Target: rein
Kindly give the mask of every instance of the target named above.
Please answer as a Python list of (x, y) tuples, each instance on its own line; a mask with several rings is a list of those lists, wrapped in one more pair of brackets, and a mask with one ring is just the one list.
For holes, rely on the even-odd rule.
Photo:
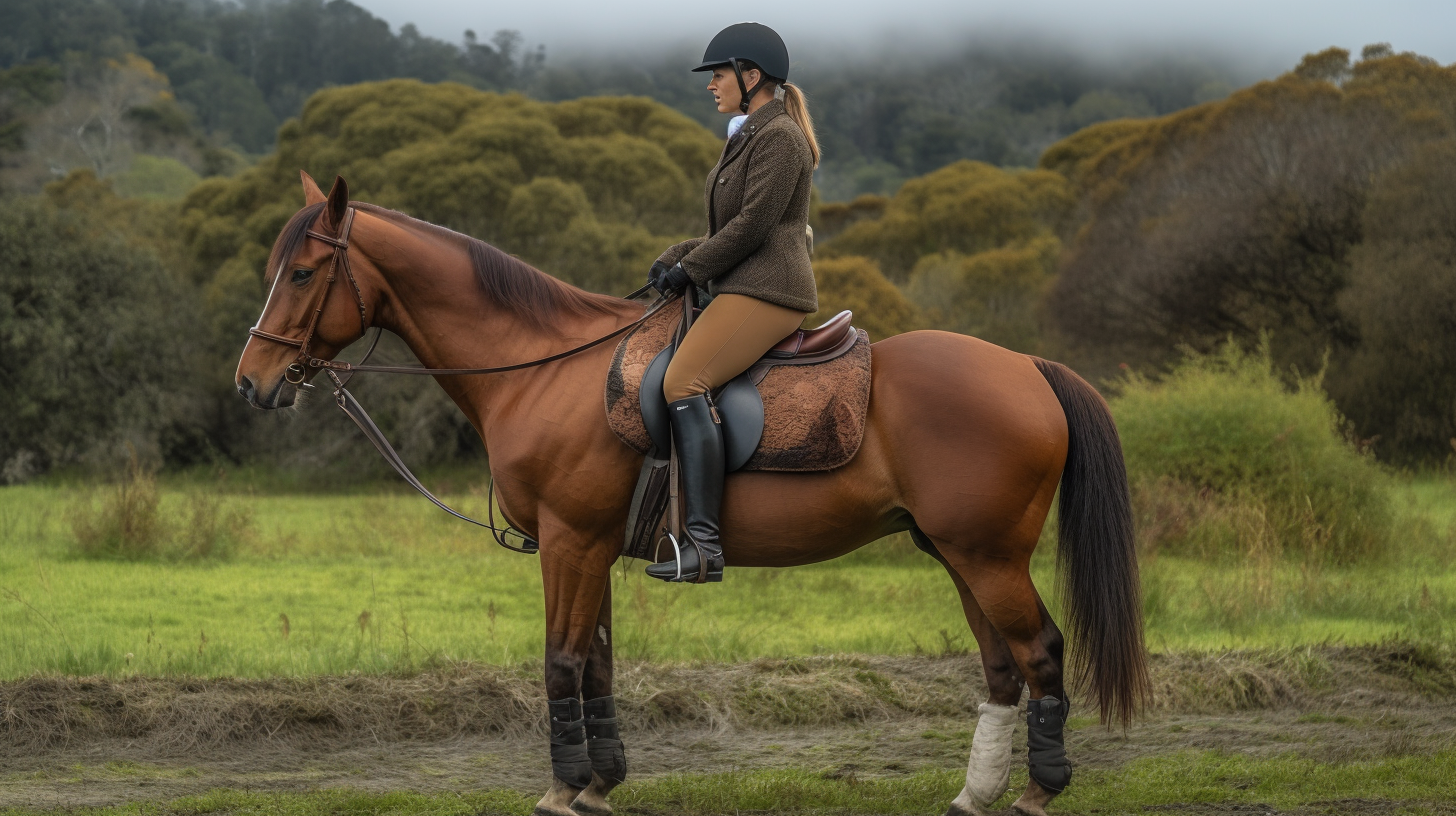
[[(302, 338), (297, 340), (263, 330), (256, 325), (248, 330), (251, 336), (299, 349), (298, 355), (285, 371), (284, 380), (307, 388), (308, 369), (325, 371), (335, 385), (334, 396), (337, 406), (358, 426), (365, 436), (404, 480), (439, 508), (456, 517), (491, 531), (493, 538), (501, 547), (530, 555), (539, 551), (539, 543), (515, 528), (507, 518), (505, 529), (495, 527), (493, 480), (491, 476), (487, 497), (488, 522), (483, 523), (456, 511), (431, 493), (411, 471), (358, 401), (345, 387), (355, 373), (385, 373), (415, 375), (450, 376), (502, 373), (540, 366), (576, 355), (641, 326), (672, 298), (661, 295), (650, 304), (642, 317), (603, 336), (563, 352), (534, 360), (505, 366), (455, 369), (428, 368), (421, 366), (397, 366), (365, 365), (378, 345), (382, 332), (379, 328), (360, 362), (356, 364), (320, 359), (309, 354), (317, 326), (338, 271), (342, 268), (353, 289), (360, 316), (361, 334), (367, 334), (369, 326), (361, 290), (352, 272), (348, 257), (349, 239), (357, 209), (349, 206), (337, 237), (327, 236), (310, 229), (305, 235), (334, 246), (327, 277)], [(650, 283), (628, 295), (625, 299), (636, 299), (651, 289)], [(519, 548), (505, 541), (507, 535), (517, 535), (523, 542)], [(274, 281), (274, 290), (282, 274), (281, 269)]]

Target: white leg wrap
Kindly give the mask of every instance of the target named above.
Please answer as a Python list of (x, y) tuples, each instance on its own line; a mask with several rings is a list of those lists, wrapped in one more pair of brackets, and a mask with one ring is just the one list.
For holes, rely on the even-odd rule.
[(1018, 706), (1012, 705), (1006, 706), (984, 703), (979, 706), (979, 714), (968, 764), (965, 787), (954, 803), (974, 813), (993, 804), (1008, 789), (1014, 728), (1018, 718)]

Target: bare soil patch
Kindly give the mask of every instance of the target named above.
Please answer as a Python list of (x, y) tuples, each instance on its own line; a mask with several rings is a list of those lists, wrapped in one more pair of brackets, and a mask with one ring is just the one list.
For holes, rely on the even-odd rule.
[[(163, 679), (36, 678), (0, 684), (0, 806), (60, 807), (168, 798), (218, 787), (289, 790), (342, 786), (372, 790), (544, 789), (549, 781), (539, 669), (458, 665), (407, 677), (338, 677), (259, 681)], [(624, 665), (618, 668), (617, 695), (632, 775), (790, 767), (821, 769), (825, 774), (872, 776), (964, 767), (977, 706), (986, 696), (977, 655), (934, 657), (826, 657), (696, 666)], [(1154, 709), (1128, 732), (1101, 728), (1089, 708), (1075, 701), (1067, 751), (1080, 767), (1110, 767), (1166, 751), (1213, 748), (1259, 756), (1298, 752), (1326, 762), (1435, 753), (1456, 743), (1456, 661), (1449, 652), (1404, 644), (1156, 656)], [(1310, 812), (1388, 812), (1388, 803), (1345, 803)]]

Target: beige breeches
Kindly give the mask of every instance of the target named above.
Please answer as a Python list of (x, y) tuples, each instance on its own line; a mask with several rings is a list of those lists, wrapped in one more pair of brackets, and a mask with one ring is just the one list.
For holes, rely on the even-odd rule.
[(669, 403), (707, 392), (724, 384), (753, 365), (771, 348), (800, 326), (807, 313), (790, 309), (745, 295), (725, 293), (717, 295), (695, 321), (671, 361), (664, 375), (663, 393)]

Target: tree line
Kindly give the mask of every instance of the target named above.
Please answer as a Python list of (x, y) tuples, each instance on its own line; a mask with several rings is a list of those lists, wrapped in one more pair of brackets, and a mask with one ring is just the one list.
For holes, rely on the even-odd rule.
[[(105, 129), (113, 143), (108, 156), (112, 171), (128, 167), (133, 153), (169, 157), (202, 176), (234, 173), (243, 161), (272, 150), (279, 125), (300, 113), (307, 98), (321, 88), (394, 78), (458, 82), (481, 90), (514, 91), (549, 102), (595, 95), (641, 95), (663, 102), (716, 131), (724, 122), (707, 103), (701, 76), (684, 69), (697, 61), (699, 44), (673, 46), (651, 54), (585, 53), (551, 58), (517, 32), (502, 29), (488, 36), (467, 30), (456, 43), (428, 37), (409, 24), (398, 31), (349, 0), (284, 0), (239, 4), (223, 0), (9, 0), (0, 11), (0, 163), (21, 161), (22, 130), (48, 154), (26, 171), (0, 178), (0, 185), (31, 192), (60, 172), (95, 161), (75, 144)], [(1038, 43), (984, 37), (935, 56), (797, 51), (794, 78), (809, 94), (827, 157), (816, 178), (823, 196), (834, 201), (865, 193), (890, 193), (906, 180), (963, 158), (1005, 166), (1032, 166), (1046, 146), (1092, 123), (1123, 117), (1164, 114), (1225, 95), (1244, 78), (1214, 58), (1130, 53), (1115, 62), (1086, 59)], [(88, 117), (53, 110), (60, 101), (84, 109), (104, 97), (120, 112), (103, 128)], [(165, 189), (167, 184), (143, 173), (131, 185)]]
[[(1103, 383), (1127, 366), (1154, 377), (1188, 348), (1210, 350), (1227, 340), (1264, 344), (1293, 383), (1316, 374), (1352, 424), (1345, 430), (1390, 462), (1444, 461), (1456, 436), (1456, 234), (1450, 230), (1456, 146), (1456, 70), (1377, 45), (1355, 60), (1339, 49), (1311, 55), (1286, 75), (1172, 114), (1097, 123), (1051, 145), (1028, 170), (963, 159), (905, 182), (893, 195), (814, 203), (816, 270), (825, 312), (852, 306), (876, 339), (919, 327), (964, 332), (1025, 352), (1066, 360)], [(0, 431), (0, 467), (9, 482), (61, 467), (89, 467), (129, 446), (173, 466), (279, 463), (377, 474), (369, 450), (324, 402), (279, 415), (250, 410), (235, 396), (230, 376), (263, 299), (262, 266), (275, 235), (301, 203), (296, 172), (347, 177), (357, 196), (481, 237), (574, 284), (618, 295), (636, 287), (661, 247), (703, 230), (702, 179), (717, 158), (722, 138), (670, 107), (641, 97), (593, 97), (552, 103), (449, 83), (395, 80), (321, 89), (277, 133), (275, 150), (242, 171), (197, 182), (182, 200), (118, 194), (118, 182), (83, 167), (35, 196), (10, 196), (0, 206), (0, 373), (8, 379), (0, 410), (18, 419)], [(378, 377), (359, 384), (362, 396), (411, 462), (442, 464), (480, 456), (474, 435), (438, 389)], [(384, 355), (402, 361), (408, 353), (394, 345)]]

